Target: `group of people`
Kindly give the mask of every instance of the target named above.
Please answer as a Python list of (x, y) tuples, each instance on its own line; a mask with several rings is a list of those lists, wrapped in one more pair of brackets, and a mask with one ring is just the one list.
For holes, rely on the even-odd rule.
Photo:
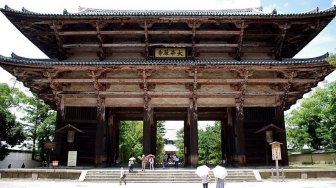
[(174, 153), (173, 157), (171, 157), (167, 154), (165, 154), (162, 159), (162, 164), (164, 169), (165, 168), (168, 166), (168, 162), (169, 162), (171, 161), (174, 165), (175, 168), (178, 168), (179, 163), (179, 159), (177, 155), (175, 154)]

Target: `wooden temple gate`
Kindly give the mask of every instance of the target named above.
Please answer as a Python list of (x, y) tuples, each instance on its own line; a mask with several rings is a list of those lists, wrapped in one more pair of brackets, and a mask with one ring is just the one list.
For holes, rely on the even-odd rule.
[[(315, 37), (335, 16), (336, 7), (322, 11), (317, 10), (306, 13), (292, 14), (263, 13), (260, 9), (250, 9), (199, 11), (124, 11), (93, 9), (83, 9), (78, 13), (48, 14), (34, 13), (23, 8), (21, 12), (7, 7), (0, 11), (30, 40), (51, 59), (34, 59), (21, 57), (14, 54), (10, 57), (0, 56), (0, 66), (12, 74), (57, 111), (57, 130), (71, 123), (86, 134), (77, 134), (73, 148), (78, 151), (78, 163), (98, 166), (114, 164), (118, 156), (119, 122), (125, 120), (142, 120), (144, 124), (143, 152), (156, 154), (156, 122), (160, 120), (183, 120), (186, 164), (196, 166), (198, 161), (198, 152), (197, 121), (202, 120), (215, 120), (221, 122), (222, 158), (232, 165), (266, 165), (270, 159), (265, 136), (265, 126), (269, 125), (279, 131), (273, 133), (274, 139), (283, 143), (283, 165), (288, 164), (283, 110), (287, 109), (333, 70), (326, 60), (328, 54), (315, 58), (293, 59), (293, 56)], [(55, 140), (57, 144), (54, 158), (66, 163), (68, 147), (66, 136), (57, 134)]]

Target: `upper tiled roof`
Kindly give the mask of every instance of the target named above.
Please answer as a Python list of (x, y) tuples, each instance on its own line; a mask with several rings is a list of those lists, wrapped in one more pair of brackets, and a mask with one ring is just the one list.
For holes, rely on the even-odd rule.
[(201, 65), (283, 65), (304, 64), (308, 64), (324, 62), (329, 55), (328, 53), (323, 55), (315, 58), (297, 59), (286, 58), (281, 61), (273, 60), (242, 60), (242, 61), (222, 59), (198, 59), (194, 60), (176, 59), (175, 60), (169, 59), (152, 59), (148, 60), (144, 59), (117, 59), (100, 61), (98, 60), (69, 60), (59, 61), (55, 59), (35, 59), (23, 58), (19, 56), (13, 55), (10, 57), (0, 56), (0, 64), (7, 63), (19, 65), (41, 65), (45, 66), (60, 65), (118, 65), (190, 65), (194, 66)]
[(65, 8), (62, 14), (38, 13), (30, 11), (24, 8), (20, 11), (11, 8), (6, 5), (5, 8), (0, 9), (3, 12), (10, 12), (14, 13), (31, 15), (42, 16), (52, 16), (75, 17), (83, 17), (106, 16), (125, 16), (136, 17), (141, 16), (145, 17), (160, 16), (268, 16), (296, 16), (309, 15), (329, 13), (336, 13), (336, 6), (334, 6), (329, 9), (321, 11), (317, 9), (311, 11), (300, 13), (279, 13), (275, 10), (270, 13), (265, 13), (262, 11), (262, 7), (257, 8), (235, 9), (210, 10), (116, 10), (100, 9), (84, 8), (80, 8), (79, 12), (75, 13), (69, 13)]

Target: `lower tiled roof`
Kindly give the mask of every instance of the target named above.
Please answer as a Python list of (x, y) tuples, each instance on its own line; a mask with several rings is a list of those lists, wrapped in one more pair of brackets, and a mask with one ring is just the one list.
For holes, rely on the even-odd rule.
[(281, 61), (277, 60), (264, 60), (260, 59), (256, 60), (245, 60), (237, 61), (239, 60), (217, 59), (194, 59), (196, 60), (188, 59), (148, 59), (150, 60), (142, 59), (109, 59), (101, 61), (95, 59), (89, 60), (69, 60), (59, 61), (55, 59), (34, 59), (24, 58), (19, 56), (13, 55), (10, 57), (0, 56), (0, 64), (6, 63), (10, 63), (20, 65), (197, 65), (258, 65), (278, 65), (301, 64), (306, 64), (324, 62), (329, 55), (328, 53), (321, 56), (313, 58), (300, 59), (290, 58), (282, 59)]

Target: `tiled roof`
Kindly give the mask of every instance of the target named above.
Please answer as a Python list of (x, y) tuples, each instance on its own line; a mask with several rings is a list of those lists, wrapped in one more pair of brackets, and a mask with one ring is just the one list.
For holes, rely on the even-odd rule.
[(297, 16), (312, 15), (328, 13), (336, 13), (336, 6), (334, 6), (329, 9), (321, 11), (317, 9), (311, 11), (300, 13), (280, 13), (278, 14), (276, 10), (270, 13), (265, 13), (262, 11), (262, 7), (257, 8), (237, 9), (210, 10), (116, 10), (100, 9), (84, 8), (80, 8), (80, 11), (76, 13), (70, 13), (64, 8), (63, 14), (39, 13), (33, 12), (28, 10), (24, 8), (20, 11), (11, 8), (6, 5), (5, 8), (1, 8), (0, 11), (5, 12), (9, 12), (13, 13), (30, 15), (41, 16), (46, 16), (75, 17), (84, 17), (107, 16), (118, 16), (122, 17), (126, 16), (131, 17), (138, 17), (173, 16), (216, 16), (214, 17), (221, 16), (264, 16), (268, 17), (273, 16), (286, 16), (284, 17), (293, 16)]
[(219, 59), (198, 59), (194, 60), (188, 59), (152, 59), (148, 60), (144, 59), (115, 59), (99, 61), (100, 60), (68, 60), (60, 61), (53, 59), (34, 59), (24, 58), (14, 55), (11, 57), (0, 56), (0, 64), (7, 63), (21, 65), (68, 65), (130, 65), (190, 65), (194, 66), (201, 65), (281, 65), (302, 64), (306, 64), (317, 63), (325, 61), (329, 54), (327, 53), (321, 56), (313, 58), (301, 59), (296, 59), (286, 58), (281, 61), (275, 60), (243, 60), (239, 61), (235, 60)]

